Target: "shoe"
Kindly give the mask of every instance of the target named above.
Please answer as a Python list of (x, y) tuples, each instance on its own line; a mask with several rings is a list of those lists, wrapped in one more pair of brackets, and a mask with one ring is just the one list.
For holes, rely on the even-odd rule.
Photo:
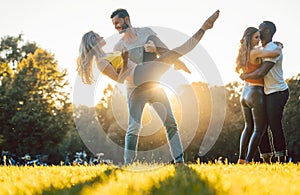
[(277, 157), (277, 162), (282, 163), (286, 163), (286, 156), (281, 156)]
[(244, 159), (238, 159), (237, 165), (238, 164), (246, 164), (246, 160)]
[(177, 60), (174, 64), (174, 69), (177, 70), (182, 70), (190, 74), (191, 72), (190, 71), (185, 64), (186, 63), (181, 62), (183, 61)]

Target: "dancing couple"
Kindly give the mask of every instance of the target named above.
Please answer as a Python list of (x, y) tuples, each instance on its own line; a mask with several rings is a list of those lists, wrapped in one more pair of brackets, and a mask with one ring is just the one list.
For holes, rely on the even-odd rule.
[(164, 112), (153, 104), (153, 107), (162, 121), (166, 129), (168, 143), (170, 147), (170, 151), (175, 164), (184, 164), (183, 152), (182, 145), (176, 121), (174, 116), (167, 96), (163, 89), (158, 86), (158, 78), (170, 68), (174, 63), (174, 68), (183, 70), (189, 72), (188, 68), (178, 59), (192, 50), (199, 42), (207, 30), (212, 28), (219, 15), (219, 9), (215, 12), (206, 20), (198, 31), (193, 36), (180, 46), (170, 50), (167, 47), (156, 35), (152, 29), (147, 27), (141, 28), (136, 28), (132, 27), (128, 12), (124, 9), (118, 9), (111, 14), (112, 22), (118, 32), (124, 35), (115, 46), (114, 52), (104, 52), (103, 47), (106, 43), (103, 37), (93, 31), (88, 32), (83, 35), (79, 51), (79, 56), (77, 62), (77, 70), (84, 83), (91, 84), (94, 80), (92, 70), (92, 65), (95, 60), (98, 70), (112, 79), (118, 82), (126, 82), (127, 90), (127, 99), (129, 114), (129, 123), (125, 138), (124, 161), (125, 165), (133, 163), (136, 158), (138, 139), (141, 123), (142, 112), (146, 103), (151, 104), (157, 102), (164, 106)]

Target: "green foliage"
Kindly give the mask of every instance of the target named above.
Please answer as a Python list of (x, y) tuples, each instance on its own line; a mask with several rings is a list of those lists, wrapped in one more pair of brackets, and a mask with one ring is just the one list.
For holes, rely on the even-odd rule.
[[(29, 43), (23, 46), (19, 43), (22, 39), (21, 34), (18, 38), (8, 37), (1, 42), (1, 52), (4, 52), (6, 58), (1, 58), (3, 62), (1, 66), (2, 70), (10, 70), (10, 74), (3, 75), (2, 82), (0, 86), (1, 97), (0, 102), (1, 113), (0, 118), (1, 129), (0, 133), (5, 138), (1, 145), (5, 149), (14, 152), (18, 155), (22, 155), (28, 151), (32, 154), (43, 153), (53, 153), (52, 150), (56, 151), (57, 146), (63, 139), (65, 135), (70, 129), (74, 128), (72, 121), (72, 114), (71, 105), (66, 88), (68, 84), (65, 79), (66, 71), (60, 71), (53, 55), (42, 49), (36, 48), (35, 44)], [(7, 65), (9, 62), (17, 66), (12, 71)]]
[(159, 185), (155, 186), (152, 188), (150, 193), (149, 194), (173, 195), (190, 194), (199, 194), (212, 195), (216, 194), (216, 190), (212, 188), (209, 183), (200, 178), (197, 174), (197, 172), (192, 169), (185, 167), (176, 167), (176, 171), (174, 176), (168, 178), (163, 181), (161, 181)]
[[(225, 85), (226, 99), (226, 115), (222, 130), (214, 146), (206, 155), (201, 157), (201, 161), (214, 161), (216, 159), (222, 160), (227, 158), (229, 162), (236, 162), (238, 158), (239, 148), (239, 142), (240, 136), (244, 127), (244, 121), (240, 104), (240, 97), (243, 85), (242, 83), (237, 82), (233, 82)], [(283, 123), (287, 139), (288, 149), (294, 161), (300, 161), (300, 117), (299, 102), (300, 98), (299, 85), (300, 75), (297, 76), (287, 81), (289, 85), (290, 93), (290, 98), (285, 109)], [(211, 96), (210, 91), (213, 90), (220, 91), (225, 89), (222, 87), (210, 87), (205, 83), (193, 83), (193, 89), (197, 92), (196, 97), (198, 101), (199, 119), (199, 125), (195, 135), (185, 152), (185, 160), (195, 162), (198, 156), (199, 147), (205, 134), (209, 123), (211, 119)], [(116, 122), (111, 109), (112, 94), (108, 90), (113, 90), (112, 88), (108, 88), (106, 91), (107, 96), (103, 98), (97, 109), (99, 120), (103, 126), (105, 131), (109, 132), (108, 129), (114, 129), (115, 133), (114, 140), (119, 140), (119, 144), (123, 138), (124, 140), (124, 131), (121, 130), (119, 126), (114, 125)], [(188, 113), (189, 110), (195, 109), (195, 105), (185, 104), (183, 102), (195, 102), (191, 100), (193, 91), (185, 86), (180, 87), (181, 100), (184, 105), (181, 111), (183, 113)], [(143, 147), (143, 151), (166, 143), (165, 138), (162, 143), (158, 137), (165, 137), (163, 132), (159, 136), (140, 139), (139, 148)], [(189, 135), (190, 131), (186, 130), (180, 133), (183, 136)], [(179, 112), (176, 107), (174, 108), (175, 118), (179, 117), (175, 114)], [(257, 152), (254, 159), (259, 160)], [(214, 106), (219, 107), (218, 102)], [(116, 98), (120, 99), (121, 97)]]
[(290, 95), (289, 99), (285, 108), (283, 116), (283, 124), (287, 141), (288, 150), (289, 154), (294, 160), (295, 161), (300, 161), (300, 89), (299, 91), (300, 85), (300, 74), (298, 74), (298, 75), (292, 78), (287, 80), (288, 86), (289, 84)]
[(219, 136), (218, 140), (214, 146), (207, 155), (204, 156), (204, 161), (213, 161), (216, 159), (228, 158), (230, 162), (234, 162), (238, 159), (239, 141), (240, 135), (244, 127), (244, 123), (240, 103), (240, 97), (243, 84), (237, 82), (233, 82), (225, 85), (226, 93), (226, 115), (221, 134)]
[[(88, 107), (84, 106), (74, 107), (74, 117), (79, 120), (77, 125), (84, 127), (84, 131), (75, 130), (72, 105), (69, 100), (69, 94), (66, 90), (68, 84), (65, 78), (67, 72), (59, 70), (57, 62), (52, 54), (42, 49), (37, 47), (35, 43), (24, 42), (21, 34), (17, 37), (8, 36), (1, 38), (0, 49), (0, 149), (5, 149), (20, 155), (28, 152), (32, 155), (39, 153), (51, 154), (56, 163), (63, 159), (66, 153), (75, 154), (76, 151), (83, 150), (88, 151), (81, 139), (95, 144), (102, 143), (109, 139), (120, 146), (124, 147), (124, 138), (128, 120), (127, 105), (125, 95), (115, 87), (109, 86), (105, 89), (103, 98), (96, 107)], [(192, 88), (188, 86), (182, 86), (179, 90), (181, 105), (172, 105), (175, 117), (180, 125), (184, 120), (186, 129), (179, 129), (182, 137), (194, 136), (185, 151), (185, 161), (195, 161), (198, 156), (199, 149), (212, 117), (212, 90), (216, 94), (224, 91), (224, 86), (220, 87), (216, 86), (212, 87), (200, 82), (192, 84)], [(240, 104), (240, 97), (242, 84), (238, 82), (233, 82), (225, 85), (226, 101), (226, 115), (222, 130), (214, 146), (205, 156), (201, 157), (201, 161), (213, 161), (219, 157), (228, 158), (229, 162), (234, 162), (238, 159), (239, 140), (244, 124)], [(300, 161), (300, 90), (300, 74), (287, 80), (290, 91), (290, 97), (285, 108), (283, 122), (286, 135), (289, 154), (295, 161)], [(146, 150), (156, 148), (166, 143), (165, 128), (161, 128), (151, 136), (140, 136), (139, 149)], [(157, 122), (153, 115), (147, 111), (143, 117), (143, 124), (150, 120)], [(195, 121), (199, 121), (198, 127), (195, 134), (190, 132), (189, 127)], [(92, 153), (100, 152), (109, 153), (110, 146), (108, 145)], [(99, 124), (103, 129), (107, 136), (101, 137), (97, 131)], [(196, 108), (200, 111), (196, 117), (189, 113)], [(218, 108), (219, 104), (216, 101), (214, 107)], [(146, 124), (143, 130), (148, 130)], [(195, 101), (199, 105), (193, 105)], [(122, 157), (117, 157), (121, 161)]]
[(36, 44), (34, 43), (27, 42), (25, 45), (23, 42), (23, 36), (24, 35), (20, 34), (16, 37), (10, 36), (6, 36), (2, 38), (1, 37), (0, 52), (0, 64), (5, 63), (12, 65), (14, 69), (19, 61), (20, 62), (23, 58), (25, 58), (30, 54), (34, 53), (37, 48)]

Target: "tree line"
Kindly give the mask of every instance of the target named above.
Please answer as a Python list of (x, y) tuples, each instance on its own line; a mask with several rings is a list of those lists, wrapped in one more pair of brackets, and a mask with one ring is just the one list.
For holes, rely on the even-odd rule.
[[(95, 107), (89, 107), (84, 105), (74, 106), (70, 100), (70, 86), (66, 79), (67, 70), (60, 70), (54, 55), (38, 46), (33, 42), (24, 42), (22, 33), (18, 37), (6, 36), (1, 38), (0, 53), (0, 149), (12, 152), (19, 156), (29, 153), (33, 155), (38, 154), (49, 154), (48, 163), (57, 164), (65, 158), (66, 154), (74, 154), (78, 151), (84, 150), (89, 152), (86, 142), (99, 143), (109, 139), (123, 148), (127, 117), (126, 96), (115, 86), (108, 85), (104, 92), (103, 97)], [(215, 159), (226, 158), (231, 162), (237, 162), (239, 146), (239, 138), (243, 128), (243, 119), (239, 101), (243, 84), (239, 82), (233, 82), (223, 86), (210, 86), (206, 83), (198, 82), (190, 86), (184, 85), (178, 88), (180, 103), (174, 97), (170, 97), (178, 124), (187, 127), (183, 130), (179, 130), (183, 137), (193, 136), (185, 148), (185, 155), (186, 161), (194, 162), (199, 158), (203, 161), (214, 161)], [(287, 140), (289, 155), (292, 160), (296, 162), (300, 161), (300, 90), (300, 74), (287, 80), (290, 91), (290, 96), (284, 112), (283, 123)], [(219, 98), (226, 98), (225, 117), (221, 132), (212, 148), (204, 155), (199, 156), (199, 147), (203, 140), (212, 117), (212, 91), (216, 94), (226, 94)], [(139, 143), (139, 150), (147, 150), (158, 147), (166, 143), (164, 128), (161, 128), (149, 136), (141, 136)], [(111, 154), (110, 145), (97, 149), (117, 162), (122, 162), (122, 157)], [(188, 127), (194, 121), (194, 117), (187, 115), (195, 109), (199, 111), (197, 117), (198, 125), (194, 132), (189, 132)], [(148, 122), (161, 123), (153, 117), (153, 112), (145, 111), (143, 119), (144, 125)], [(105, 131), (106, 137), (99, 136), (95, 130), (96, 126), (94, 123), (98, 123)], [(79, 132), (74, 123), (74, 118), (80, 118), (80, 125), (85, 127), (85, 132)], [(216, 107), (221, 106), (218, 101), (213, 103)], [(147, 124), (142, 130), (147, 131)], [(258, 154), (255, 159), (259, 160)], [(82, 141), (84, 135), (86, 140)], [(197, 101), (197, 105), (192, 104)], [(116, 120), (116, 112), (118, 115)]]

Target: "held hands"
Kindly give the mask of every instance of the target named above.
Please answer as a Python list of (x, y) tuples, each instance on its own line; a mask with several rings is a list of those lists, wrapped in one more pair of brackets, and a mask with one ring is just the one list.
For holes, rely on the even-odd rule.
[(144, 46), (144, 48), (146, 52), (155, 53), (157, 52), (157, 49), (153, 41), (149, 40)]

